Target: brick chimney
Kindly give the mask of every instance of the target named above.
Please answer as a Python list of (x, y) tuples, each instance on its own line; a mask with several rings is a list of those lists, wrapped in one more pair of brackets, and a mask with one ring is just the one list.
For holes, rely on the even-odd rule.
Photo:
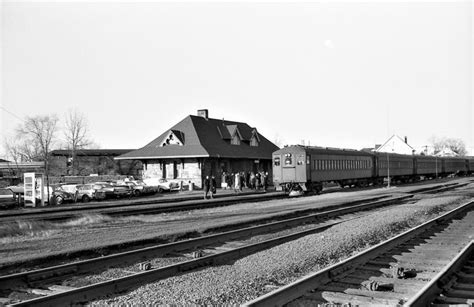
[(202, 109), (197, 111), (197, 115), (206, 119), (207, 121), (208, 117), (208, 109)]

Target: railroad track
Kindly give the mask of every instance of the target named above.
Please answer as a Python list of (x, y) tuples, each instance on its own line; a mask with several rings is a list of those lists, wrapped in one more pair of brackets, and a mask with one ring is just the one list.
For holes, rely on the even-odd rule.
[(338, 304), (346, 306), (352, 305), (371, 306), (398, 306), (404, 304), (440, 272), (474, 236), (474, 200), (463, 205), (423, 224), (375, 246), (362, 253), (310, 275), (284, 287), (267, 294), (245, 304), (245, 306), (310, 306)]
[(60, 221), (70, 219), (81, 215), (85, 213), (95, 213), (106, 214), (110, 216), (139, 215), (137, 214), (156, 214), (173, 212), (186, 210), (201, 209), (230, 205), (238, 203), (271, 200), (287, 197), (283, 192), (272, 192), (270, 193), (250, 193), (242, 195), (228, 195), (217, 197), (214, 199), (203, 200), (201, 196), (197, 198), (182, 200), (167, 199), (165, 202), (159, 201), (143, 204), (133, 204), (128, 203), (115, 205), (111, 206), (110, 204), (106, 205), (99, 204), (92, 206), (89, 205), (85, 206), (69, 207), (62, 210), (55, 208), (45, 208), (40, 211), (35, 210), (20, 212), (8, 212), (0, 213), (0, 223), (5, 223), (20, 220), (31, 220)]
[[(156, 246), (128, 252), (27, 272), (0, 277), (0, 293), (5, 297), (2, 301), (10, 303), (15, 306), (38, 305), (66, 305), (86, 302), (98, 297), (128, 290), (142, 284), (175, 275), (199, 267), (227, 262), (264, 249), (313, 233), (318, 232), (341, 222), (356, 218), (364, 214), (361, 210), (368, 210), (402, 201), (410, 198), (414, 195), (406, 195), (399, 197), (395, 197), (371, 202), (322, 212), (305, 216), (246, 228), (189, 240)], [(122, 266), (122, 277), (87, 285), (77, 288), (72, 288), (63, 282), (69, 278), (100, 271), (113, 266)], [(281, 235), (271, 239), (255, 243), (247, 243), (241, 238), (252, 237), (265, 233), (281, 231), (293, 227), (302, 227), (289, 234), (285, 232)], [(178, 263), (156, 268), (154, 258), (178, 253)], [(15, 302), (22, 298), (27, 300)]]
[[(95, 213), (106, 214), (110, 216), (117, 216), (166, 213), (186, 210), (201, 209), (230, 205), (245, 202), (262, 201), (283, 198), (288, 196), (282, 192), (258, 193), (253, 192), (235, 195), (231, 194), (219, 195), (214, 199), (210, 200), (203, 200), (201, 195), (183, 198), (172, 198), (136, 201), (130, 202), (125, 201), (118, 203), (98, 203), (91, 205), (84, 205), (60, 208), (55, 207), (51, 208), (43, 208), (19, 212), (0, 212), (0, 223), (14, 222), (20, 219), (24, 220), (64, 221), (81, 215), (85, 213)], [(421, 188), (410, 191), (406, 194), (421, 193), (435, 193), (461, 187), (469, 183), (446, 183), (429, 187)]]
[(465, 306), (474, 305), (474, 241), (470, 241), (466, 246), (446, 267), (411, 299), (404, 306), (422, 307), (427, 306), (439, 307), (449, 305), (460, 305)]

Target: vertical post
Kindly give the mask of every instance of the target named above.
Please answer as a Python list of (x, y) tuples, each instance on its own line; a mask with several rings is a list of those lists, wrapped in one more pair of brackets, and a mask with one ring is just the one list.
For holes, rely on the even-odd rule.
[(437, 156), (435, 156), (435, 160), (436, 170), (436, 180), (438, 178), (438, 174), (437, 163)]
[(389, 158), (389, 154), (387, 151), (387, 181), (388, 183), (387, 188), (390, 188), (390, 173), (389, 164), (390, 162)]

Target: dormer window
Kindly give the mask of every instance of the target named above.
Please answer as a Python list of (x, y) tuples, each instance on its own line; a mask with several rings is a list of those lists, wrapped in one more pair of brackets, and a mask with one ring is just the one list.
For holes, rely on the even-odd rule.
[(226, 125), (228, 133), (229, 131), (230, 139), (230, 144), (235, 145), (240, 145), (242, 140), (243, 140), (242, 134), (240, 132), (237, 126), (238, 125)]
[(250, 140), (250, 146), (255, 146), (253, 147), (259, 146), (260, 140), (258, 133), (255, 127), (254, 129), (253, 127), (252, 132), (252, 136)]
[(236, 134), (232, 137), (231, 142), (231, 144), (234, 145), (240, 145), (240, 141), (241, 142), (239, 137), (238, 134)]
[(254, 136), (253, 135), (250, 141), (250, 146), (254, 146), (255, 147), (259, 145), (259, 143), (258, 139)]

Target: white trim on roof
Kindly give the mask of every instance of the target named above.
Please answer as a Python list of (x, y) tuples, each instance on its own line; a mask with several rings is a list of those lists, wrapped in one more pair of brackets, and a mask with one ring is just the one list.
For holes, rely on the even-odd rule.
[(238, 156), (223, 156), (217, 155), (219, 156), (203, 155), (190, 155), (188, 156), (164, 156), (142, 157), (115, 157), (114, 160), (134, 160), (165, 159), (169, 159), (190, 158), (220, 158), (225, 159), (229, 158), (234, 159), (244, 159), (253, 160), (257, 159), (264, 160), (270, 160), (273, 158), (269, 157), (245, 157), (245, 158)]
[(182, 158), (193, 158), (210, 157), (210, 155), (183, 155), (179, 156), (152, 156), (142, 157), (138, 156), (134, 157), (115, 157), (114, 160), (131, 160), (150, 159), (163, 159)]

